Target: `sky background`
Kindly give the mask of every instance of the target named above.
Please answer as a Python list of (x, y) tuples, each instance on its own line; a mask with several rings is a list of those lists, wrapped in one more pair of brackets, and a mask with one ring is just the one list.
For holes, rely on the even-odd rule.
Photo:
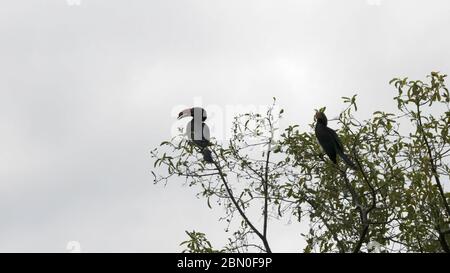
[[(356, 117), (364, 119), (377, 109), (393, 110), (395, 90), (387, 84), (392, 77), (401, 76), (422, 79), (431, 71), (450, 72), (450, 2), (446, 0), (272, 0), (153, 0), (83, 0), (77, 5), (78, 0), (20, 0), (0, 3), (0, 252), (67, 252), (68, 241), (79, 241), (83, 252), (180, 252), (179, 243), (186, 239), (185, 230), (198, 230), (206, 233), (216, 248), (225, 244), (225, 223), (219, 223), (221, 208), (208, 209), (205, 201), (195, 198), (195, 190), (182, 186), (182, 180), (173, 180), (165, 187), (152, 184), (150, 150), (171, 137), (172, 128), (178, 127), (174, 114), (182, 108), (200, 102), (206, 107), (213, 106), (230, 115), (225, 109), (239, 105), (259, 106), (270, 104), (274, 95), (285, 110), (284, 125), (295, 123), (307, 131), (316, 108), (326, 106), (329, 117), (336, 116), (343, 107), (339, 98), (358, 93), (360, 109)], [(273, 252), (301, 251), (304, 245), (300, 235), (305, 226), (283, 222), (269, 226)], [(226, 128), (230, 125), (224, 119), (212, 126)]]

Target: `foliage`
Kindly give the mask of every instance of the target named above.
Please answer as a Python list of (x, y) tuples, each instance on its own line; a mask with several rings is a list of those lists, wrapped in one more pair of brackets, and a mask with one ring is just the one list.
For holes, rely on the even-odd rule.
[[(156, 183), (166, 182), (174, 176), (186, 177), (186, 184), (199, 188), (199, 195), (205, 198), (209, 207), (216, 205), (224, 207), (223, 220), (229, 223), (228, 230), (233, 227), (234, 231), (222, 251), (230, 252), (253, 251), (271, 252), (267, 234), (269, 219), (279, 219), (283, 217), (293, 217), (299, 221), (311, 224), (309, 232), (303, 235), (307, 244), (304, 252), (370, 252), (375, 242), (385, 252), (449, 252), (450, 232), (449, 193), (444, 190), (444, 182), (449, 183), (450, 171), (448, 160), (450, 149), (449, 125), (450, 121), (449, 92), (445, 85), (445, 75), (432, 71), (428, 83), (395, 78), (390, 83), (395, 87), (397, 94), (394, 99), (399, 109), (393, 113), (377, 111), (368, 119), (360, 121), (355, 117), (358, 110), (356, 96), (342, 98), (346, 107), (331, 127), (339, 128), (338, 133), (347, 152), (357, 166), (357, 170), (347, 169), (344, 164), (335, 165), (324, 155), (315, 138), (311, 125), (309, 130), (301, 132), (298, 125), (289, 126), (284, 132), (280, 140), (275, 139), (276, 124), (285, 111), (276, 111), (275, 100), (264, 116), (253, 113), (237, 116), (234, 121), (232, 138), (223, 145), (214, 141), (211, 148), (215, 158), (214, 165), (204, 165), (190, 143), (181, 134), (152, 151), (158, 173), (153, 173)], [(188, 245), (188, 249), (193, 252), (212, 251), (209, 241), (204, 247), (203, 235), (188, 233), (192, 240), (196, 238), (201, 243)], [(249, 216), (259, 212), (263, 220), (259, 225)], [(162, 175), (162, 167), (167, 169)], [(230, 224), (237, 221), (238, 225)]]
[(188, 248), (182, 252), (184, 253), (213, 253), (218, 251), (213, 250), (212, 246), (209, 240), (207, 239), (205, 234), (200, 232), (192, 231), (193, 232), (186, 231), (187, 236), (188, 234), (189, 240), (185, 241), (180, 244), (182, 246), (184, 245)]

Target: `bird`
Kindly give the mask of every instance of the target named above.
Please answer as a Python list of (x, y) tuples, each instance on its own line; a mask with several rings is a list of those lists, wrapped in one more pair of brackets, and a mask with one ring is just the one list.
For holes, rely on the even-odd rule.
[(326, 116), (322, 111), (317, 111), (315, 115), (316, 124), (315, 127), (315, 135), (320, 145), (324, 151), (333, 163), (337, 165), (337, 155), (339, 155), (346, 164), (352, 169), (356, 169), (356, 166), (344, 152), (342, 143), (339, 138), (336, 132), (332, 129), (327, 126), (328, 121)]
[(210, 146), (210, 131), (208, 126), (205, 122), (207, 118), (207, 114), (206, 110), (200, 107), (194, 107), (183, 110), (179, 113), (178, 118), (179, 120), (188, 117), (192, 117), (192, 119), (187, 125), (186, 129), (186, 133), (188, 137), (200, 150), (203, 156), (204, 161), (208, 163), (214, 163), (211, 152), (208, 146)]

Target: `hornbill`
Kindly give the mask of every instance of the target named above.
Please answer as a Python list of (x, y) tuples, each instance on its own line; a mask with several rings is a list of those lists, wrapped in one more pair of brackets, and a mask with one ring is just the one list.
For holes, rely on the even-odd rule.
[(200, 149), (204, 159), (208, 163), (213, 163), (212, 154), (208, 147), (210, 144), (210, 134), (209, 127), (204, 123), (207, 118), (207, 112), (202, 108), (198, 107), (194, 107), (185, 110), (179, 113), (178, 120), (187, 117), (192, 117), (192, 119), (187, 125), (186, 129), (186, 133), (189, 139)]
[(334, 164), (337, 164), (337, 155), (339, 155), (348, 166), (353, 169), (356, 169), (356, 166), (344, 152), (343, 150), (343, 146), (336, 132), (332, 129), (327, 126), (327, 117), (323, 112), (317, 111), (315, 115), (316, 124), (315, 127), (315, 134), (318, 141), (320, 145), (330, 159)]

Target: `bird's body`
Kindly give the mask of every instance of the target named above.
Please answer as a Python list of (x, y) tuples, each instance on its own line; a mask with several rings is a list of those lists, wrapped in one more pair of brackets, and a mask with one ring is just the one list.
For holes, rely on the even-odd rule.
[(210, 144), (210, 133), (209, 128), (207, 124), (203, 122), (202, 121), (201, 126), (195, 124), (194, 119), (188, 123), (186, 130), (187, 134), (189, 138), (195, 145), (199, 147), (203, 155), (205, 161), (209, 163), (212, 163), (212, 156), (211, 151), (207, 148)]
[(318, 141), (323, 150), (334, 164), (337, 164), (337, 155), (339, 155), (348, 166), (354, 169), (356, 169), (355, 165), (350, 159), (344, 152), (343, 146), (336, 132), (332, 129), (327, 126), (327, 118), (323, 112), (317, 112), (315, 117), (316, 119), (315, 134)]
[(192, 117), (192, 119), (187, 125), (186, 129), (186, 133), (188, 137), (200, 150), (206, 163), (213, 163), (212, 154), (208, 147), (210, 144), (210, 133), (209, 128), (205, 122), (207, 118), (206, 112), (203, 108), (195, 107), (194, 108), (183, 110), (179, 115), (179, 119), (186, 117)]

